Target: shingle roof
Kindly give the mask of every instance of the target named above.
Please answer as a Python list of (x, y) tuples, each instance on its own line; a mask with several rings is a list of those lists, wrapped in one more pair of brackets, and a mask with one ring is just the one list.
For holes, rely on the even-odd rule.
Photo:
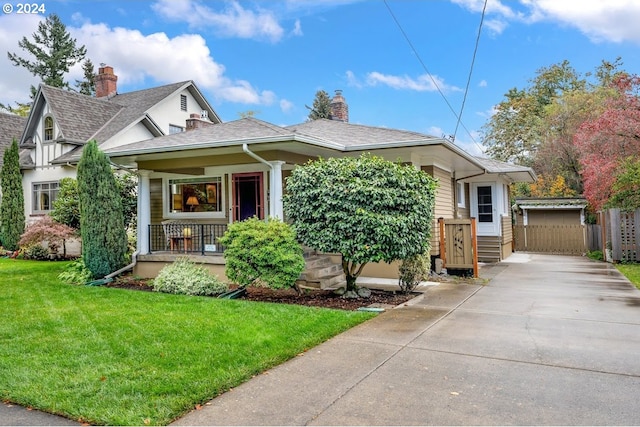
[(478, 162), (483, 165), (486, 170), (491, 173), (498, 173), (521, 172), (529, 171), (532, 169), (528, 167), (512, 164), (493, 159), (479, 157), (475, 157)]
[(0, 168), (2, 167), (5, 149), (9, 147), (14, 139), (19, 141), (23, 132), (27, 119), (17, 115), (0, 112)]
[(324, 119), (320, 119), (285, 127), (290, 131), (304, 134), (336, 143), (338, 143), (346, 147), (361, 145), (382, 144), (386, 144), (396, 142), (403, 142), (433, 139), (440, 139), (436, 137), (411, 131), (360, 125), (339, 121)]
[(216, 124), (192, 130), (133, 143), (106, 150), (107, 154), (111, 152), (125, 153), (132, 150), (141, 150), (154, 149), (159, 151), (184, 146), (205, 145), (212, 148), (218, 143), (223, 146), (235, 141), (243, 141), (255, 138), (286, 137), (293, 134), (284, 128), (253, 118), (243, 118), (234, 121)]

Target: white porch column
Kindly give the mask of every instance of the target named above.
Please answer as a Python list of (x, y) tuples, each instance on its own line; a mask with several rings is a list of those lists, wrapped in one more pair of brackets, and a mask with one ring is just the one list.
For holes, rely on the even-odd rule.
[(150, 181), (149, 176), (151, 172), (147, 170), (138, 170), (138, 189), (137, 212), (137, 248), (140, 254), (149, 254), (149, 227), (151, 219), (150, 204)]
[(271, 165), (270, 182), (270, 216), (281, 220), (284, 218), (283, 207), (283, 199), (282, 201), (283, 193), (282, 166), (285, 162), (283, 161), (272, 161), (268, 163)]

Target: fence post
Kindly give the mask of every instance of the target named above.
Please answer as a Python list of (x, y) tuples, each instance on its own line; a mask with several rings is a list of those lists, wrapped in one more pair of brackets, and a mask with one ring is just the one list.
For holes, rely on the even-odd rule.
[(444, 235), (445, 231), (444, 222), (444, 218), (442, 217), (438, 219), (438, 220), (440, 235), (439, 234), (440, 256), (441, 257), (443, 264), (442, 268), (446, 268), (446, 263), (445, 242), (445, 237)]
[(471, 220), (471, 240), (472, 248), (473, 264), (474, 278), (479, 278), (478, 258), (477, 247), (477, 242), (476, 229), (477, 231), (476, 223), (476, 219), (472, 217)]

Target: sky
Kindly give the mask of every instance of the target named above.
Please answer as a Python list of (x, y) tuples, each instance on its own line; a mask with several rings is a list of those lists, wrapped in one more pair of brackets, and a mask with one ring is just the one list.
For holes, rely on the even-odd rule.
[[(25, 69), (12, 65), (5, 52), (31, 57), (17, 45), (24, 36), (31, 40), (39, 22), (52, 12), (58, 15), (78, 44), (86, 46), (87, 56), (95, 65), (106, 64), (114, 67), (120, 93), (192, 79), (224, 122), (235, 120), (243, 113), (253, 112), (256, 118), (281, 126), (305, 122), (317, 91), (323, 90), (332, 95), (340, 89), (349, 107), (349, 123), (408, 130), (448, 138), (473, 155), (482, 155), (482, 129), (509, 88), (525, 89), (538, 70), (566, 60), (581, 74), (592, 73), (603, 60), (614, 62), (620, 56), (623, 70), (640, 75), (640, 0), (444, 0), (265, 0), (261, 1), (149, 0), (110, 1), (98, 0), (47, 0), (35, 3), (42, 6), (29, 13), (14, 0), (3, 0), (3, 12), (0, 16), (0, 103), (29, 102), (29, 87), (40, 82)], [(72, 83), (83, 77), (80, 63), (72, 68), (66, 80)]]

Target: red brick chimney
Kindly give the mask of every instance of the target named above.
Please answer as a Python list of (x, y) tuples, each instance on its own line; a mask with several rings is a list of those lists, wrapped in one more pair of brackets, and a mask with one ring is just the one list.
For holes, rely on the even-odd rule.
[(98, 73), (95, 77), (96, 98), (111, 97), (117, 95), (117, 76), (114, 74), (113, 67), (101, 64)]
[(348, 106), (342, 94), (342, 90), (335, 90), (335, 94), (330, 104), (331, 110), (331, 119), (345, 122), (349, 122), (349, 117)]
[(205, 127), (215, 124), (207, 119), (205, 114), (190, 113), (190, 118), (186, 120), (186, 131), (188, 131)]

